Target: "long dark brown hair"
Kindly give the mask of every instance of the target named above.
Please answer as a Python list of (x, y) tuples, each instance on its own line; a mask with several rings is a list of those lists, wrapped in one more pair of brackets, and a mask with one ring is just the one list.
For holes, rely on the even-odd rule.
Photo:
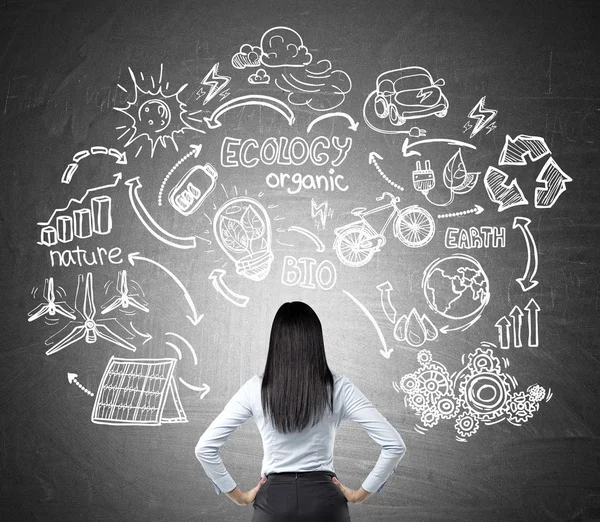
[(309, 425), (315, 425), (322, 417), (327, 405), (333, 412), (333, 376), (327, 364), (321, 322), (311, 307), (304, 303), (295, 301), (283, 304), (276, 313), (271, 330), (268, 354), (263, 377), (261, 392), (261, 401), (264, 413), (268, 416), (277, 430), (282, 433), (300, 432)]

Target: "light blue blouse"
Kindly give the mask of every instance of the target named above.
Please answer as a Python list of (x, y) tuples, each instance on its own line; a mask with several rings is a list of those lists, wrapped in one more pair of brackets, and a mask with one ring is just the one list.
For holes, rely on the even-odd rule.
[(283, 472), (326, 471), (335, 472), (333, 464), (334, 439), (341, 421), (348, 419), (359, 423), (373, 440), (381, 446), (380, 455), (374, 467), (362, 484), (363, 489), (369, 492), (379, 492), (405, 453), (406, 447), (398, 432), (347, 377), (334, 375), (333, 414), (328, 407), (319, 423), (300, 432), (289, 434), (279, 433), (264, 415), (261, 403), (261, 390), (262, 376), (255, 375), (242, 386), (201, 436), (195, 448), (195, 453), (206, 473), (213, 482), (217, 493), (234, 491), (236, 483), (226, 469), (218, 451), (235, 429), (253, 416), (262, 438), (264, 454), (261, 475)]

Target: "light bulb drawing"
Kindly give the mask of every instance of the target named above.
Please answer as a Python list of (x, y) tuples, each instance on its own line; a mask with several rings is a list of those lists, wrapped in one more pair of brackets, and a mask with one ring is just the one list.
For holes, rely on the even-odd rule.
[(236, 273), (254, 281), (261, 281), (268, 275), (274, 256), (271, 247), (272, 237), (270, 220), (265, 208), (259, 203), (251, 198), (237, 197), (228, 201), (217, 210), (213, 220), (213, 226), (215, 237), (220, 247), (235, 264)]
[[(125, 144), (126, 147), (143, 136), (151, 143), (151, 157), (153, 157), (156, 148), (159, 143), (166, 149), (166, 140), (170, 140), (177, 151), (178, 149), (175, 136), (187, 129), (202, 133), (206, 132), (191, 125), (187, 120), (200, 121), (193, 118), (189, 115), (184, 119), (187, 113), (186, 104), (180, 100), (179, 95), (187, 87), (187, 83), (171, 94), (164, 93), (168, 88), (168, 82), (163, 86), (163, 67), (161, 63), (159, 80), (157, 82), (150, 76), (152, 87), (147, 89), (142, 88), (130, 67), (129, 72), (133, 82), (134, 90), (134, 99), (122, 107), (115, 107), (115, 110), (127, 115), (131, 120), (129, 125), (119, 126), (117, 130), (126, 129), (117, 139), (121, 139), (129, 135)], [(142, 146), (137, 150), (136, 157), (140, 153)], [(128, 92), (125, 88), (119, 85), (123, 91)], [(140, 72), (141, 80), (146, 80)]]

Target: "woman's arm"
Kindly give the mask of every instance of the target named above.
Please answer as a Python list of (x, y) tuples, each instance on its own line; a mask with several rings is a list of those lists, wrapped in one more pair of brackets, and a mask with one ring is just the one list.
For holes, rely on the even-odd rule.
[(247, 391), (251, 381), (247, 381), (230, 400), (222, 411), (209, 426), (200, 438), (195, 448), (195, 454), (205, 471), (216, 487), (217, 493), (224, 492), (233, 492), (236, 488), (236, 483), (226, 469), (218, 452), (220, 447), (224, 444), (233, 431), (252, 416), (252, 410)]
[(402, 438), (396, 430), (379, 411), (375, 408), (349, 379), (345, 378), (341, 390), (344, 403), (343, 419), (349, 419), (359, 423), (367, 432), (370, 437), (381, 446), (380, 456), (374, 467), (362, 484), (362, 488), (365, 493), (371, 494), (375, 492), (379, 492), (406, 452), (406, 447)]

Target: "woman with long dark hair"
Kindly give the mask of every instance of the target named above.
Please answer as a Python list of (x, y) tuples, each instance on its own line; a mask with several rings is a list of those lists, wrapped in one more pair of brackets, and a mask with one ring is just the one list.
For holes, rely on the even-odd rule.
[[(402, 438), (394, 428), (346, 377), (332, 374), (327, 364), (321, 324), (311, 307), (300, 301), (282, 304), (274, 318), (264, 375), (253, 377), (245, 383), (206, 430), (196, 446), (195, 453), (218, 493), (225, 492), (229, 498), (239, 505), (254, 504), (253, 522), (350, 522), (347, 503), (361, 503), (373, 493), (380, 491), (406, 451)], [(333, 468), (334, 439), (339, 424), (346, 419), (357, 421), (382, 448), (379, 459), (358, 490), (352, 490), (338, 481)], [(242, 492), (225, 468), (218, 451), (235, 429), (250, 417), (254, 418), (263, 440), (262, 480), (248, 492)]]

